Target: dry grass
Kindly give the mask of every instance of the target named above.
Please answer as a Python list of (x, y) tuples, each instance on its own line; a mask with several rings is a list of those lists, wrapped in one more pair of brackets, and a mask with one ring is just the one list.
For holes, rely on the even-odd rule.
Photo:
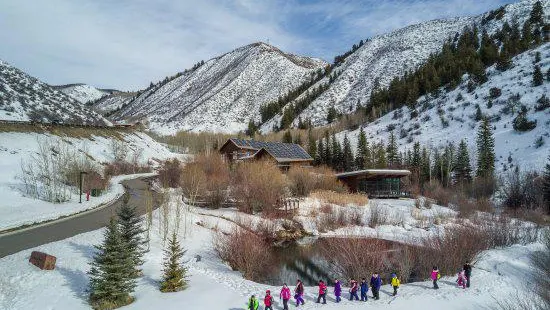
[(363, 206), (368, 204), (368, 197), (365, 195), (359, 194), (345, 193), (341, 193), (333, 191), (323, 190), (314, 191), (310, 196), (321, 201), (337, 205), (343, 206), (350, 205)]
[(376, 228), (377, 226), (384, 225), (389, 223), (388, 219), (388, 215), (385, 209), (381, 208), (377, 203), (373, 203), (370, 207), (370, 214), (367, 225), (372, 228)]

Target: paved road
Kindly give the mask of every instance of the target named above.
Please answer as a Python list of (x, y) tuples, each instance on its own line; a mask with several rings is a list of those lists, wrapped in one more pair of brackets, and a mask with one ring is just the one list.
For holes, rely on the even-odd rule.
[[(20, 251), (47, 243), (64, 239), (82, 233), (98, 229), (105, 226), (109, 223), (111, 217), (116, 214), (116, 208), (122, 204), (122, 198), (103, 208), (77, 216), (55, 221), (35, 227), (16, 232), (0, 235), (0, 258)], [(130, 204), (137, 206), (139, 214), (145, 214), (146, 210), (144, 196), (145, 191), (150, 187), (147, 181), (142, 179), (134, 179), (121, 182), (130, 194)], [(154, 207), (158, 204), (153, 203)]]

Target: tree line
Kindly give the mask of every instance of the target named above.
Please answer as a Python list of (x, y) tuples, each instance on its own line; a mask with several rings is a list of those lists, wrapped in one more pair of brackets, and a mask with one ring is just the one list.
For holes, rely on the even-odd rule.
[[(542, 2), (538, 1), (533, 6), (530, 16), (521, 27), (516, 20), (511, 23), (505, 22), (501, 28), (494, 35), (489, 35), (485, 29), (480, 33), (478, 26), (466, 27), (462, 32), (446, 42), (439, 53), (431, 55), (426, 62), (414, 71), (407, 72), (403, 77), (393, 79), (387, 88), (383, 88), (376, 84), (370, 96), (370, 101), (363, 112), (376, 118), (397, 108), (407, 105), (413, 110), (416, 106), (417, 98), (438, 91), (442, 86), (451, 89), (457, 87), (465, 74), (469, 74), (469, 88), (487, 81), (485, 69), (490, 66), (496, 64), (497, 70), (506, 71), (512, 64), (511, 58), (527, 50), (549, 41), (550, 25), (544, 22)], [(543, 75), (540, 71), (537, 80)]]

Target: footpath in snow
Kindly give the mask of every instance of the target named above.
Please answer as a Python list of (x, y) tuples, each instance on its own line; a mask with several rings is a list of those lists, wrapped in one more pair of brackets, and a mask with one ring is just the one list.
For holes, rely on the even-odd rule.
[[(211, 214), (228, 216), (236, 211), (229, 209), (210, 211), (186, 207), (180, 223), (180, 239), (187, 252), (185, 256), (190, 275), (190, 287), (183, 292), (162, 294), (157, 287), (161, 278), (162, 248), (162, 230), (161, 210), (155, 210), (150, 233), (150, 251), (145, 255), (144, 274), (139, 281), (135, 294), (136, 301), (123, 309), (226, 309), (230, 310), (243, 309), (248, 297), (253, 294), (262, 298), (269, 288), (276, 298), (275, 309), (283, 309), (278, 297), (280, 288), (256, 283), (243, 279), (240, 273), (233, 271), (215, 255), (212, 246), (213, 226), (223, 230), (229, 227), (231, 222)], [(430, 281), (402, 284), (397, 297), (390, 296), (391, 288), (387, 285), (382, 286), (379, 301), (370, 299), (365, 303), (347, 300), (347, 288), (343, 289), (343, 302), (336, 304), (330, 287), (326, 305), (314, 304), (317, 293), (317, 287), (306, 287), (306, 304), (299, 309), (408, 309), (412, 310), (441, 309), (479, 309), (495, 305), (495, 299), (501, 300), (528, 293), (529, 254), (542, 246), (537, 243), (525, 246), (517, 245), (506, 248), (486, 251), (474, 265), (471, 289), (458, 289), (454, 277), (443, 277), (440, 281), (440, 290), (432, 290)], [(89, 309), (87, 302), (88, 269), (94, 252), (93, 245), (101, 243), (103, 230), (101, 229), (17, 253), (0, 259), (0, 309)], [(42, 271), (27, 262), (32, 250), (40, 250), (57, 256), (57, 268), (52, 271)], [(401, 200), (401, 205), (396, 205), (397, 210), (409, 211)], [(196, 261), (195, 256), (200, 255), (202, 260)], [(408, 206), (414, 208), (412, 200)], [(383, 229), (388, 235), (391, 230)], [(289, 283), (292, 290), (295, 283)], [(410, 234), (415, 234), (415, 230), (410, 230)], [(297, 308), (292, 304), (291, 309)]]

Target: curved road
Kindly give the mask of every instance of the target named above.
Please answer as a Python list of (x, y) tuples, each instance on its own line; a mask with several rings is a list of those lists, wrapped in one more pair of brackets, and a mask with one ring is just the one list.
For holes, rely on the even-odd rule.
[[(97, 210), (93, 210), (83, 214), (54, 221), (17, 231), (0, 234), (0, 258), (20, 251), (47, 243), (64, 239), (82, 233), (102, 228), (108, 224), (112, 216), (116, 215), (116, 210), (122, 203), (122, 197), (107, 206)], [(130, 204), (137, 206), (138, 213), (141, 215), (146, 213), (146, 209), (144, 195), (145, 191), (149, 189), (149, 185), (146, 179), (139, 178), (121, 182), (130, 194)], [(153, 201), (153, 207), (156, 208), (157, 204)], [(155, 193), (151, 192), (153, 196), (155, 200)]]

